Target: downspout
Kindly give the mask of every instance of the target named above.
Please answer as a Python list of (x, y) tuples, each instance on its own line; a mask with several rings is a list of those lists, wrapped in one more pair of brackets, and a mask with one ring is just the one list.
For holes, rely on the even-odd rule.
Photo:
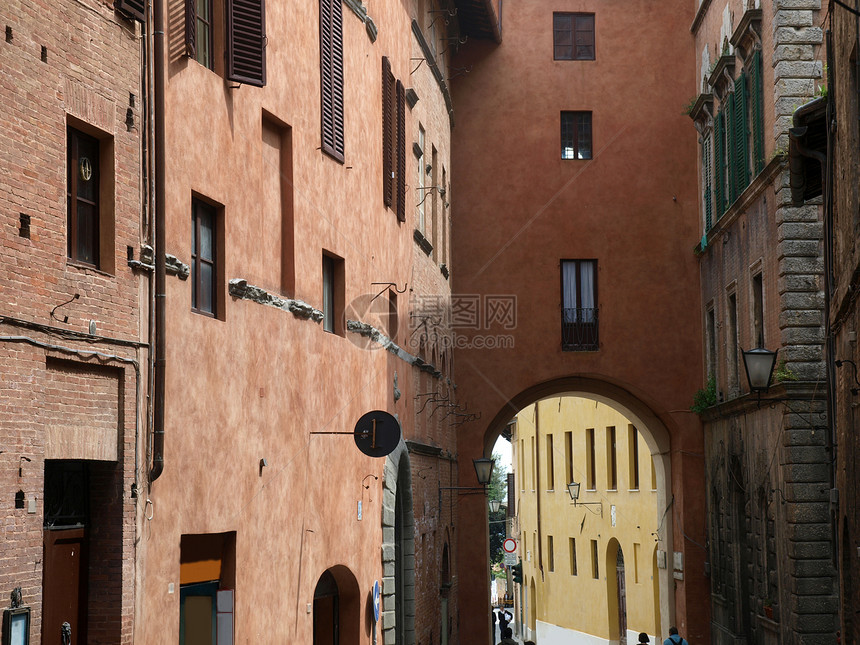
[(165, 102), (164, 57), (164, 17), (163, 0), (155, 0), (153, 4), (154, 29), (153, 34), (153, 47), (155, 110), (154, 120), (155, 124), (155, 207), (153, 215), (155, 230), (155, 354), (154, 377), (153, 440), (153, 454), (149, 480), (150, 484), (162, 474), (164, 465), (164, 405), (165, 383), (165, 304), (166, 299), (165, 226), (166, 211), (165, 206), (165, 138), (164, 109)]

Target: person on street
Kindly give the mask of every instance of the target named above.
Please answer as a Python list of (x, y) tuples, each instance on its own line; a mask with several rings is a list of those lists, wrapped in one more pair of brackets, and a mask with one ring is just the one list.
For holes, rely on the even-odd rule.
[(669, 628), (669, 637), (664, 641), (663, 645), (689, 645), (685, 639), (679, 635), (677, 627), (673, 626)]
[(638, 641), (639, 644), (648, 643), (650, 643), (650, 640), (647, 634), (643, 632), (639, 634)]
[(502, 639), (498, 645), (519, 645), (513, 638), (513, 633), (511, 627), (505, 627), (502, 633)]

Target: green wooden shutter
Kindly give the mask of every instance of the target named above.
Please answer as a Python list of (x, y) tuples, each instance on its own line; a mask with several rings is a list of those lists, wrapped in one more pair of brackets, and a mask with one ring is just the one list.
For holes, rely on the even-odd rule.
[(702, 146), (702, 175), (703, 197), (703, 206), (705, 218), (705, 232), (709, 231), (712, 227), (713, 223), (713, 217), (712, 198), (711, 194), (712, 188), (712, 153), (711, 134), (704, 135)]
[(752, 133), (753, 161), (754, 172), (757, 176), (764, 168), (764, 124), (762, 59), (761, 50), (754, 50), (750, 70), (751, 129)]
[(725, 211), (725, 162), (724, 115), (722, 111), (715, 117), (714, 134), (714, 145), (715, 149), (714, 162), (714, 189), (715, 211), (715, 218), (719, 219)]
[(746, 75), (742, 73), (734, 82), (733, 114), (732, 118), (733, 150), (731, 162), (734, 167), (734, 193), (732, 197), (732, 201), (738, 198), (749, 183), (749, 132), (747, 108), (748, 101)]
[(185, 51), (186, 55), (192, 58), (196, 58), (196, 29), (197, 17), (196, 0), (185, 0), (184, 4), (185, 24)]

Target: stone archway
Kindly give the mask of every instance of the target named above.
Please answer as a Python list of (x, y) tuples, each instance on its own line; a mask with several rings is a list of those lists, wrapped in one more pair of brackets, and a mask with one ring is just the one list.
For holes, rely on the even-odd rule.
[[(458, 445), (460, 456), (460, 468), (465, 472), (465, 463), (471, 464), (471, 457), (491, 456), (496, 440), (516, 414), (534, 402), (553, 396), (568, 395), (599, 401), (621, 413), (639, 430), (652, 455), (657, 488), (657, 505), (659, 517), (657, 538), (661, 564), (658, 568), (659, 621), (657, 627), (658, 631), (666, 632), (675, 621), (675, 588), (671, 564), (674, 547), (672, 507), (676, 501), (672, 490), (680, 484), (673, 481), (670, 447), (670, 431), (663, 419), (654, 411), (656, 407), (623, 387), (601, 379), (585, 377), (564, 377), (535, 385), (512, 397), (485, 427), (483, 436), (471, 435), (472, 441), (462, 440)], [(479, 551), (481, 544), (473, 537), (487, 530), (479, 525), (481, 519), (486, 523), (486, 510), (475, 507), (461, 508), (460, 554), (460, 566), (459, 577), (461, 581), (486, 580), (484, 572), (478, 570), (479, 564), (487, 558)], [(464, 596), (472, 599), (484, 597), (484, 591), (475, 584)], [(460, 609), (468, 614), (478, 615), (484, 609), (478, 605), (465, 607), (468, 601)], [(464, 500), (461, 507), (469, 502)]]
[(382, 547), (383, 579), (383, 642), (398, 645), (411, 645), (415, 640), (415, 587), (414, 520), (411, 481), (411, 466), (406, 443), (401, 439), (400, 444), (386, 459), (383, 477), (383, 510), (382, 517), (383, 539)]

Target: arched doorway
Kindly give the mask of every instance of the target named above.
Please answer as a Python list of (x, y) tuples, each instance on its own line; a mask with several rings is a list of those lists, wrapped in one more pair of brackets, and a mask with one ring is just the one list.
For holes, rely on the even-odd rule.
[(624, 555), (621, 547), (617, 540), (613, 539), (608, 544), (606, 556), (606, 575), (608, 606), (608, 619), (610, 640), (617, 642), (621, 645), (627, 645), (627, 617), (626, 596), (625, 563)]
[(528, 606), (528, 634), (532, 639), (536, 636), (537, 614), (536, 608), (537, 604), (537, 597), (536, 586), (534, 578), (530, 579), (528, 598), (527, 600)]
[(318, 580), (314, 590), (313, 613), (313, 645), (357, 645), (359, 641), (360, 623), (360, 596), (358, 584), (352, 572), (342, 566), (337, 566), (324, 571)]
[(440, 645), (448, 645), (450, 633), (449, 601), (450, 589), (452, 584), (450, 574), (449, 549), (447, 540), (443, 547), (440, 574)]
[(383, 485), (383, 507), (395, 509), (393, 514), (383, 513), (383, 537), (382, 552), (383, 568), (394, 571), (393, 589), (386, 585), (383, 591), (383, 602), (387, 620), (383, 624), (384, 642), (396, 645), (406, 645), (415, 641), (415, 585), (414, 581), (415, 561), (413, 499), (411, 484), (411, 469), (408, 448), (402, 439), (397, 448), (386, 457)]

